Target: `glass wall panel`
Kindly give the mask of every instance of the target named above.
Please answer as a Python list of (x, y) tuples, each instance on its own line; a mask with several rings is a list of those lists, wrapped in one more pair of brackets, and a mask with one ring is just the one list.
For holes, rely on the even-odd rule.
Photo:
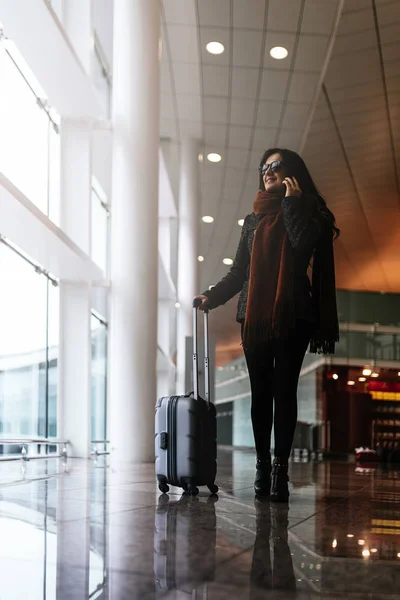
[(111, 89), (109, 80), (101, 56), (101, 50), (99, 49), (97, 40), (95, 41), (94, 57), (92, 62), (93, 68), (92, 75), (93, 83), (98, 93), (98, 97), (102, 105), (105, 117), (110, 117), (111, 95)]
[(3, 291), (0, 296), (0, 433), (27, 436), (42, 434), (46, 431), (46, 363), (47, 359), (46, 344), (47, 314), (47, 279), (37, 274), (33, 268), (5, 245), (0, 243), (0, 286)]
[(91, 318), (92, 352), (92, 382), (91, 386), (92, 406), (92, 440), (106, 440), (106, 407), (107, 393), (106, 389), (107, 383), (107, 326), (94, 316)]
[(382, 325), (389, 325), (400, 326), (400, 295), (374, 292), (358, 292), (354, 291), (338, 290), (337, 294), (339, 321), (343, 322), (370, 323), (368, 324), (378, 323)]
[(47, 420), (47, 426), (46, 437), (57, 437), (57, 416), (58, 394), (58, 368), (59, 346), (59, 305), (60, 301), (59, 286), (55, 287), (49, 280), (48, 285), (48, 397)]
[(109, 226), (109, 214), (106, 205), (107, 199), (98, 184), (94, 182), (92, 189), (92, 226), (91, 249), (91, 255), (94, 262), (107, 274), (108, 270), (108, 248)]
[(61, 180), (60, 176), (61, 164), (61, 144), (59, 131), (57, 126), (49, 119), (49, 164), (48, 183), (49, 187), (48, 194), (48, 214), (52, 221), (59, 226), (60, 224), (60, 202)]
[(0, 128), (1, 134), (0, 157), (0, 170), (35, 204), (47, 214), (48, 194), (48, 117), (46, 112), (39, 106), (35, 95), (17, 67), (9, 54), (5, 51), (2, 73), (2, 92), (0, 96)]
[(0, 44), (0, 73), (2, 84), (2, 92), (0, 96), (0, 129), (1, 133), (0, 154), (0, 171), (31, 201), (43, 212), (59, 223), (60, 183), (60, 141), (58, 131), (49, 115), (55, 118), (55, 111), (44, 109), (43, 104), (46, 96), (12, 41), (6, 40)]

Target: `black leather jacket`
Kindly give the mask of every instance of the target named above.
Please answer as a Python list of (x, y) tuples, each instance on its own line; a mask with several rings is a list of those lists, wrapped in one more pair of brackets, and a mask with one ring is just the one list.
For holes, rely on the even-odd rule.
[[(307, 273), (311, 258), (322, 230), (321, 216), (318, 210), (318, 200), (313, 196), (303, 195), (299, 198), (294, 196), (285, 197), (282, 202), (282, 208), (285, 227), (291, 244), (295, 252), (295, 266), (294, 297), (296, 317), (312, 321), (315, 320), (315, 312), (313, 304), (310, 282)], [(209, 308), (214, 309), (228, 301), (240, 292), (236, 319), (240, 323), (245, 322), (250, 270), (250, 263), (254, 234), (262, 216), (251, 213), (245, 219), (238, 248), (234, 262), (228, 274), (210, 290), (203, 293), (209, 300)]]

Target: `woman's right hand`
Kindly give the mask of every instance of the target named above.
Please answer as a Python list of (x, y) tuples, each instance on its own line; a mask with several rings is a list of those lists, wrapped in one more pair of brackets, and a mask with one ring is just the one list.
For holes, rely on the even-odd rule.
[(201, 295), (195, 297), (193, 301), (195, 306), (200, 310), (204, 311), (208, 309), (209, 300), (207, 296)]

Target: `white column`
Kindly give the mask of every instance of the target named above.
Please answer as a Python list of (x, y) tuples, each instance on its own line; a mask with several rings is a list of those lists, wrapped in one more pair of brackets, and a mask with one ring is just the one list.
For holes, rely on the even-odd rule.
[(111, 231), (111, 289), (108, 414), (112, 457), (125, 460), (150, 461), (154, 459), (154, 410), (156, 398), (158, 244), (158, 189), (159, 123), (159, 96), (160, 2), (145, 0), (115, 0), (114, 11), (113, 125), (113, 181)]
[(87, 74), (91, 75), (91, 67), (93, 52), (92, 8), (92, 0), (63, 0), (63, 9), (62, 18), (64, 27), (73, 47)]
[(61, 125), (61, 200), (60, 217), (61, 227), (82, 250), (89, 255), (91, 251), (91, 190), (92, 160), (91, 155), (92, 125), (86, 121), (67, 119), (63, 118)]
[(59, 411), (58, 418), (59, 438), (71, 440), (73, 457), (85, 458), (90, 457), (91, 441), (91, 325), (90, 321), (91, 311), (91, 284), (83, 282), (70, 282), (60, 281), (60, 358), (59, 381)]
[(186, 366), (185, 343), (186, 337), (192, 336), (192, 301), (194, 296), (200, 293), (198, 286), (198, 267), (199, 221), (199, 170), (198, 155), (199, 149), (197, 140), (192, 139), (186, 139), (182, 141), (179, 201), (179, 235), (178, 258), (178, 299), (181, 306), (178, 312), (177, 343), (178, 354), (177, 367), (177, 394), (185, 393), (185, 374)]
[[(60, 281), (60, 348), (58, 432), (59, 437), (66, 438), (71, 441), (73, 456), (78, 457), (90, 457), (91, 427), (91, 331), (90, 323), (91, 309), (91, 284), (87, 282)], [(91, 126), (88, 122), (63, 119), (61, 134), (61, 200), (60, 227), (85, 253), (90, 254), (91, 238)]]

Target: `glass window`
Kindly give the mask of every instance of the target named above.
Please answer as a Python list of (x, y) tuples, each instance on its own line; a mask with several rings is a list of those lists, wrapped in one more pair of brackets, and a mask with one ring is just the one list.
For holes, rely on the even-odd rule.
[[(36, 272), (35, 268), (5, 244), (0, 244), (0, 285), (3, 292), (0, 297), (0, 433), (7, 436), (27, 437), (36, 436), (56, 436), (57, 427), (58, 368), (59, 322), (59, 290), (47, 277)], [(5, 451), (11, 452), (19, 449), (6, 446)]]
[[(107, 392), (106, 388), (107, 384), (107, 328), (106, 324), (99, 320), (96, 316), (92, 315), (91, 322), (92, 352), (92, 368), (91, 385), (92, 407), (92, 440), (106, 440), (106, 421), (107, 417), (106, 410)], [(99, 446), (99, 450), (104, 449)]]
[(94, 262), (107, 274), (108, 270), (108, 249), (109, 227), (109, 214), (107, 206), (107, 198), (98, 181), (93, 177), (92, 180), (92, 223), (91, 246), (91, 256)]
[(46, 429), (46, 375), (47, 279), (43, 276), (39, 276), (31, 265), (22, 259), (4, 244), (0, 244), (0, 286), (3, 291), (0, 296), (0, 433), (27, 436), (44, 434)]
[(400, 326), (400, 295), (396, 294), (372, 292), (362, 292), (338, 290), (337, 294), (338, 306), (339, 320), (343, 322), (368, 323), (378, 323), (382, 325), (389, 325)]
[(49, 120), (49, 151), (48, 196), (48, 215), (55, 224), (59, 226), (60, 224), (60, 205), (61, 179), (60, 175), (61, 171), (61, 143), (58, 125)]
[(60, 155), (60, 144), (58, 131), (50, 117), (50, 112), (55, 115), (54, 111), (44, 108), (45, 94), (11, 40), (4, 40), (0, 45), (0, 73), (2, 84), (2, 92), (0, 96), (0, 129), (1, 133), (0, 156), (0, 171), (31, 201), (43, 212), (53, 218), (57, 224), (59, 219), (60, 185), (59, 169)]
[(109, 77), (102, 57), (102, 52), (100, 48), (98, 40), (95, 40), (94, 57), (92, 64), (92, 75), (93, 83), (98, 93), (98, 97), (101, 103), (105, 116), (110, 118), (111, 98), (111, 90)]
[(59, 287), (53, 285), (52, 281), (48, 281), (48, 337), (47, 341), (48, 349), (48, 366), (47, 425), (46, 437), (57, 437), (57, 416), (58, 394), (58, 369), (59, 347), (59, 304), (60, 300)]

